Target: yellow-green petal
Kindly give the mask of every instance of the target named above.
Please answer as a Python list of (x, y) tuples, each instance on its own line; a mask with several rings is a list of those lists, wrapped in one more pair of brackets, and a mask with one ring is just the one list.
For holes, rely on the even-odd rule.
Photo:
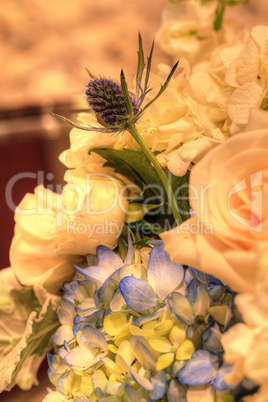
[(179, 360), (189, 360), (194, 352), (195, 350), (193, 343), (188, 339), (186, 339), (179, 347), (176, 353), (176, 359)]
[(125, 315), (123, 313), (119, 312), (114, 312), (116, 313), (112, 313), (104, 318), (104, 329), (106, 333), (112, 336), (114, 336), (118, 334), (123, 326), (128, 323)]
[(171, 320), (165, 320), (155, 326), (154, 330), (156, 335), (161, 336), (167, 335), (170, 331), (174, 325), (174, 322)]
[(165, 353), (160, 356), (157, 361), (157, 367), (156, 365), (157, 371), (158, 371), (162, 370), (168, 367), (173, 362), (174, 358), (174, 353)]
[(113, 353), (117, 354), (118, 349), (115, 345), (111, 344), (109, 344), (108, 347), (109, 350)]
[(172, 345), (166, 338), (162, 337), (155, 337), (150, 339), (149, 338), (149, 343), (152, 348), (157, 351), (161, 353), (166, 353), (171, 351)]
[(169, 337), (170, 340), (172, 344), (178, 347), (183, 343), (186, 338), (186, 325), (182, 323), (177, 323), (179, 324), (174, 325), (170, 332)]

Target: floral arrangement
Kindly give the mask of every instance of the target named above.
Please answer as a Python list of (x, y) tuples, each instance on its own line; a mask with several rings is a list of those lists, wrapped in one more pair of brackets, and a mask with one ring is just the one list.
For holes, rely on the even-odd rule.
[(95, 401), (218, 401), (267, 401), (268, 303), (268, 133), (267, 129), (268, 27), (256, 26), (250, 32), (224, 17), (225, 7), (246, 2), (242, 0), (172, 0), (164, 11), (162, 24), (156, 35), (157, 43), (174, 58), (174, 68), (160, 64), (158, 74), (152, 74), (153, 45), (146, 62), (140, 35), (135, 90), (130, 91), (122, 69), (119, 82), (90, 73), (85, 95), (89, 109), (72, 121), (62, 116), (56, 116), (71, 125), (70, 147), (58, 157), (66, 167), (65, 184), (60, 194), (38, 185), (34, 194), (26, 194), (15, 213), (15, 233), (10, 252), (11, 268), (1, 271), (0, 294), (1, 335), (0, 340), (0, 390), (9, 390), (17, 383), (23, 390), (38, 384), (36, 372), (47, 354), (51, 387), (43, 400), (47, 402), (70, 401), (78, 402)]

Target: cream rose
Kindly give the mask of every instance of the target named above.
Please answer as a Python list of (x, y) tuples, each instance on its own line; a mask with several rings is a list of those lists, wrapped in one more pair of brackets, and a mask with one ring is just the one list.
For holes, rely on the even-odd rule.
[(268, 399), (268, 368), (267, 364), (268, 344), (268, 248), (268, 242), (264, 250), (260, 250), (260, 261), (258, 265), (258, 279), (255, 293), (241, 293), (235, 297), (235, 302), (245, 322), (237, 324), (224, 333), (221, 340), (225, 352), (224, 357), (226, 363), (234, 365), (232, 371), (226, 376), (225, 381), (231, 384), (240, 382), (245, 376), (260, 385), (260, 389), (253, 400), (266, 402)]
[(24, 285), (42, 284), (52, 293), (57, 292), (62, 283), (72, 277), (74, 273), (73, 264), (82, 263), (83, 256), (89, 253), (94, 254), (98, 245), (104, 245), (112, 249), (116, 247), (118, 238), (121, 232), (128, 203), (124, 197), (124, 183), (111, 176), (103, 174), (89, 174), (85, 176), (73, 175), (70, 171), (67, 176), (68, 184), (63, 187), (62, 194), (57, 194), (41, 186), (37, 187), (34, 194), (27, 194), (17, 208), (15, 215), (15, 232), (10, 251), (11, 266), (20, 282)]
[[(105, 159), (96, 154), (93, 153), (89, 155), (88, 150), (95, 148), (102, 148), (113, 147), (117, 140), (116, 136), (108, 133), (104, 134), (96, 131), (87, 131), (76, 128), (73, 128), (70, 132), (70, 148), (64, 151), (60, 154), (59, 159), (67, 168), (74, 168), (78, 169), (82, 168), (86, 171), (90, 172), (103, 170), (103, 164)], [(77, 119), (79, 124), (86, 125), (97, 126), (96, 119), (94, 116), (88, 113), (80, 113)]]
[(236, 135), (211, 151), (193, 168), (190, 176), (191, 194), (190, 203), (192, 208), (196, 213), (193, 217), (176, 228), (160, 235), (164, 242), (166, 251), (170, 254), (172, 260), (178, 263), (187, 264), (216, 277), (228, 284), (234, 291), (253, 291), (256, 283), (257, 269), (257, 247), (259, 242), (268, 241), (268, 150), (268, 130), (264, 129)]

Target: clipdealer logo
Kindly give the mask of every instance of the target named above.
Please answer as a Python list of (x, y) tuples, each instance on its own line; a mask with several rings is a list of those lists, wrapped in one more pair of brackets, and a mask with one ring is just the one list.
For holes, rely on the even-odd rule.
[[(241, 180), (232, 187), (228, 195), (228, 208), (232, 217), (238, 222), (245, 227), (258, 233), (262, 232), (263, 226), (263, 174), (262, 170), (260, 170), (250, 175), (248, 180), (244, 179)], [(238, 195), (242, 192), (247, 192), (247, 194), (250, 194), (250, 213), (248, 218), (246, 218), (235, 211), (233, 209), (231, 205), (233, 195)]]

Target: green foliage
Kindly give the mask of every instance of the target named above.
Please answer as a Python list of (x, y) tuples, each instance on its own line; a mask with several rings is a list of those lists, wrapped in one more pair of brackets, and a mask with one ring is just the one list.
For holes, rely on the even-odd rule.
[[(1, 282), (0, 291), (0, 355), (1, 359), (0, 364), (0, 393), (4, 390), (11, 390), (13, 386), (17, 383), (24, 389), (28, 389), (37, 382), (36, 378), (36, 374), (40, 364), (52, 346), (52, 336), (59, 325), (56, 312), (55, 297), (48, 296), (43, 306), (37, 303), (32, 287), (21, 287), (15, 279), (11, 269), (7, 269), (2, 271), (0, 275)], [(9, 281), (5, 280), (8, 278), (12, 279)]]
[(157, 205), (158, 204), (134, 203), (130, 203), (128, 207), (128, 210), (125, 217), (125, 222), (128, 223), (132, 223), (141, 220), (148, 212), (161, 206), (161, 204)]
[[(89, 153), (94, 152), (106, 159), (105, 166), (113, 167), (117, 172), (130, 179), (133, 183), (137, 184), (140, 189), (144, 189), (147, 186), (144, 192), (129, 205), (129, 214), (126, 215), (126, 222), (129, 224), (142, 220), (150, 210), (161, 206), (168, 198), (162, 182), (155, 168), (145, 156), (142, 151), (129, 149), (119, 150), (109, 149), (100, 149), (95, 148), (89, 151)], [(189, 219), (190, 216), (189, 211), (190, 207), (187, 199), (188, 197), (189, 170), (185, 176), (181, 177), (174, 176), (167, 168), (164, 169), (173, 192), (177, 192), (179, 209), (180, 209), (183, 221)], [(150, 204), (146, 199), (150, 198)]]
[(215, 31), (219, 31), (221, 29), (223, 21), (224, 13), (227, 5), (228, 6), (233, 6), (246, 3), (250, 0), (218, 0), (218, 5), (215, 13), (215, 17), (213, 25)]
[[(89, 153), (94, 152), (101, 156), (107, 160), (106, 166), (115, 168), (116, 172), (123, 174), (127, 177), (132, 180), (134, 179), (134, 183), (139, 184), (142, 182), (146, 185), (155, 184), (159, 186), (164, 190), (162, 182), (157, 173), (154, 167), (150, 162), (144, 155), (143, 151), (129, 149), (119, 150), (109, 149), (111, 148), (104, 149), (100, 149), (94, 148), (89, 151)], [(159, 192), (152, 188), (155, 194), (159, 195)]]

